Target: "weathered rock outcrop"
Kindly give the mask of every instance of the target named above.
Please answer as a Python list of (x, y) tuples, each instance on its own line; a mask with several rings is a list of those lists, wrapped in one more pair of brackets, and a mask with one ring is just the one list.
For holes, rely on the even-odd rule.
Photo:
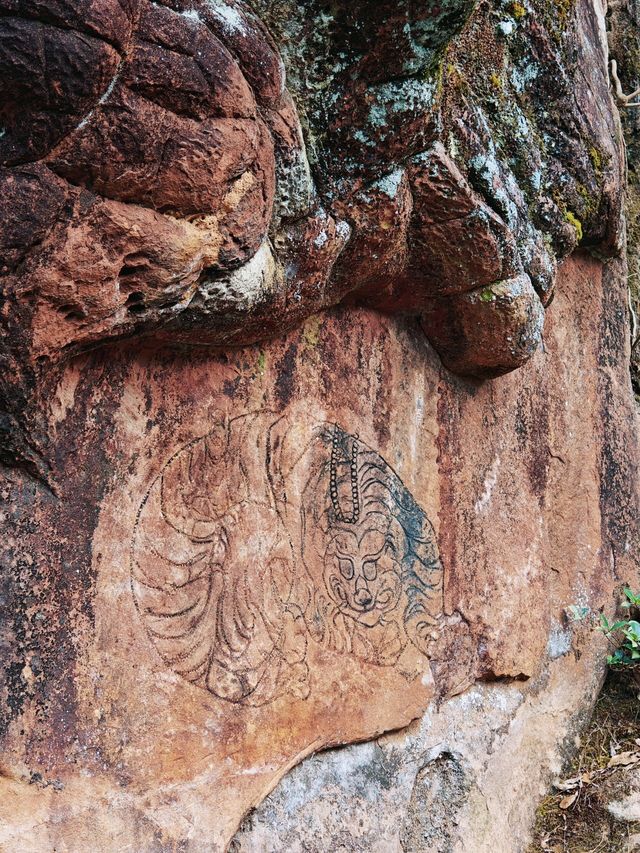
[[(2, 405), (5, 458), (19, 458), (48, 480), (48, 440), (40, 409), (57, 364), (82, 350), (127, 337), (226, 346), (270, 338), (319, 310), (345, 300), (422, 318), (422, 327), (448, 367), (460, 373), (489, 377), (517, 367), (529, 358), (541, 341), (544, 307), (552, 296), (556, 262), (579, 244), (607, 253), (620, 249), (621, 144), (609, 95), (602, 21), (592, 3), (566, 3), (557, 16), (546, 2), (477, 5), (466, 0), (432, 4), (349, 2), (328, 16), (322, 4), (256, 3), (288, 61), (288, 89), (282, 59), (260, 19), (243, 3), (133, 0), (123, 6), (99, 2), (18, 4), (2, 3), (0, 57), (3, 134), (0, 139), (4, 313)], [(298, 116), (300, 110), (310, 148), (305, 146)]]
[[(637, 422), (630, 385), (621, 133), (609, 87), (604, 10), (598, 1), (336, 3), (204, 0), (0, 2), (2, 326), (0, 392), (3, 528), (0, 586), (0, 846), (25, 850), (218, 850), (231, 843), (240, 850), (521, 850), (538, 793), (575, 737), (602, 675), (601, 641), (566, 619), (570, 605), (611, 612), (618, 584), (637, 578), (640, 496)], [(312, 757), (286, 776), (307, 754), (360, 741), (367, 743)]]
[(640, 4), (635, 0), (626, 0), (611, 5), (607, 18), (609, 47), (612, 60), (615, 64), (614, 87), (617, 103), (620, 109), (627, 150), (627, 168), (628, 172), (626, 209), (628, 274), (631, 312), (632, 316), (632, 380), (636, 398), (640, 402), (640, 326), (638, 320), (640, 313), (640, 114), (638, 109), (640, 82)]

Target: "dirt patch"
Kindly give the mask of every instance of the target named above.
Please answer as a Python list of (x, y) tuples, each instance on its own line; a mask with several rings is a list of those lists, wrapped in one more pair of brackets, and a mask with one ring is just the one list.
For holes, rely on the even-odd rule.
[(640, 775), (640, 688), (627, 672), (610, 672), (595, 707), (591, 723), (583, 737), (580, 748), (573, 763), (538, 808), (533, 842), (526, 853), (622, 853), (640, 849), (640, 821), (623, 821), (615, 818), (607, 807), (626, 795), (637, 786)]

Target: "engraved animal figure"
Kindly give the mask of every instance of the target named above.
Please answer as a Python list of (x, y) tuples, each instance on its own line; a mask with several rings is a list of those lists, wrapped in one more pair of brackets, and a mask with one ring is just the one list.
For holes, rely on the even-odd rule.
[[(293, 599), (295, 568), (291, 544), (274, 507), (264, 472), (265, 458), (265, 415), (249, 415), (215, 427), (209, 434), (187, 445), (170, 460), (153, 483), (140, 508), (132, 545), (132, 590), (148, 634), (163, 660), (178, 674), (227, 701), (251, 705), (262, 705), (287, 692), (304, 698), (308, 693), (308, 668), (305, 662), (307, 641), (302, 612)], [(276, 418), (269, 413), (270, 424)]]
[(271, 412), (258, 412), (216, 425), (208, 434), (184, 446), (165, 465), (142, 501), (132, 541), (132, 593), (148, 634), (164, 662), (180, 675), (225, 701), (248, 705), (263, 705), (285, 694), (305, 698), (309, 695), (308, 638), (336, 652), (352, 654), (371, 665), (394, 666), (409, 642), (425, 654), (441, 606), (442, 574), (431, 523), (385, 460), (357, 438), (332, 424), (312, 425), (302, 417), (288, 422)]
[[(361, 659), (378, 665), (389, 666), (397, 662), (408, 641), (425, 654), (438, 616), (442, 609), (442, 570), (435, 544), (434, 532), (426, 516), (390, 466), (375, 452), (337, 426), (326, 426), (316, 438), (315, 459), (305, 490), (301, 512), (303, 532), (303, 561), (312, 579), (312, 602), (306, 612), (307, 623), (314, 638), (333, 649), (354, 654)], [(318, 578), (317, 564), (322, 565), (322, 575)]]
[(401, 568), (395, 557), (395, 547), (388, 519), (381, 513), (366, 516), (363, 524), (352, 530), (334, 528), (324, 559), (324, 583), (327, 594), (334, 607), (331, 617), (333, 626), (348, 638), (346, 645), (360, 657), (383, 665), (395, 663), (403, 648), (402, 631), (395, 613), (402, 593)]

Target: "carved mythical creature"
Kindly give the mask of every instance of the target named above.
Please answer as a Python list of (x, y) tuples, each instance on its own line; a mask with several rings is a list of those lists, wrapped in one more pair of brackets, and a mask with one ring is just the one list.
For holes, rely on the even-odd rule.
[(435, 534), (425, 514), (387, 463), (374, 451), (336, 426), (330, 434), (327, 428), (320, 439), (326, 460), (314, 473), (305, 492), (302, 509), (304, 530), (303, 559), (312, 580), (312, 602), (306, 616), (313, 637), (334, 649), (353, 653), (363, 660), (380, 665), (395, 664), (409, 640), (425, 654), (441, 608), (442, 573), (435, 543)]
[[(308, 637), (335, 652), (353, 654), (367, 663), (390, 667), (398, 661), (408, 641), (425, 654), (441, 605), (442, 575), (432, 528), (406, 488), (380, 456), (337, 427), (326, 425), (310, 430), (290, 469), (284, 470), (288, 452), (272, 452), (292, 440), (286, 422), (267, 412), (235, 418), (177, 452), (154, 480), (140, 508), (132, 545), (132, 582), (135, 601), (147, 631), (164, 662), (181, 676), (227, 701), (260, 706), (286, 693), (305, 698), (310, 690), (306, 657)], [(307, 484), (299, 491), (300, 476)]]

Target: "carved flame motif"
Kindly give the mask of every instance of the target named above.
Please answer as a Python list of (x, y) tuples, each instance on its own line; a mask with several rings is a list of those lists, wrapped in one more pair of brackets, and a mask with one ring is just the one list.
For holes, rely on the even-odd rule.
[[(424, 654), (441, 605), (442, 574), (430, 523), (392, 469), (371, 449), (337, 427), (321, 426), (309, 429), (302, 447), (284, 419), (266, 411), (235, 418), (182, 448), (166, 464), (141, 502), (132, 542), (132, 592), (147, 633), (164, 662), (185, 679), (230, 702), (260, 706), (284, 695), (306, 698), (310, 691), (308, 644), (312, 641), (338, 653), (350, 653), (368, 664), (394, 666), (409, 641)], [(335, 510), (348, 500), (352, 509), (346, 514)]]

